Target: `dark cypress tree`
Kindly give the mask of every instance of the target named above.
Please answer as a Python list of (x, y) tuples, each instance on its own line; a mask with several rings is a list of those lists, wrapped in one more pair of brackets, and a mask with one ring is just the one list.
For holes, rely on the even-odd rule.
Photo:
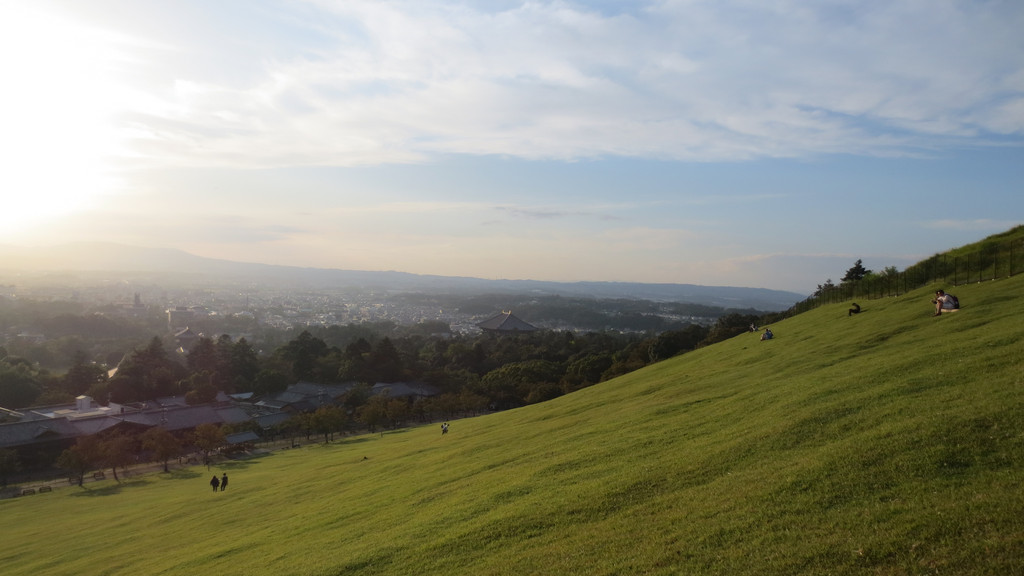
[(859, 259), (855, 262), (854, 266), (847, 270), (845, 275), (841, 280), (841, 282), (854, 282), (862, 280), (866, 276), (871, 273), (871, 270), (866, 270), (862, 264), (862, 260)]

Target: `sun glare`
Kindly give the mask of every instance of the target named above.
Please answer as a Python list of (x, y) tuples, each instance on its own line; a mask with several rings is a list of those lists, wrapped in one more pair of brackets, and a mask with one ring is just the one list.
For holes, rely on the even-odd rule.
[(117, 145), (113, 121), (117, 100), (111, 66), (114, 56), (110, 42), (98, 32), (77, 26), (55, 15), (34, 10), (26, 6), (0, 8), (0, 69), (5, 87), (0, 93), (0, 198), (0, 236), (9, 241), (26, 233), (30, 227), (86, 207), (111, 185), (108, 162)]

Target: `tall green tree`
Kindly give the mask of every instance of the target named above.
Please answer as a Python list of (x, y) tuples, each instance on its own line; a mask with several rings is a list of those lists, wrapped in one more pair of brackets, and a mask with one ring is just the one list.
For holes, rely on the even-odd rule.
[(866, 276), (872, 272), (864, 267), (861, 259), (858, 259), (851, 268), (848, 269), (840, 282), (856, 282), (861, 280)]
[(0, 488), (6, 488), (8, 483), (9, 477), (21, 470), (21, 465), (17, 452), (11, 449), (0, 449)]
[(107, 381), (107, 373), (104, 368), (88, 361), (86, 354), (80, 350), (74, 352), (73, 363), (61, 380), (61, 388), (71, 396), (78, 396), (84, 394), (92, 387)]
[(307, 380), (315, 378), (317, 359), (327, 353), (328, 347), (324, 341), (312, 335), (308, 330), (304, 330), (300, 335), (277, 352), (289, 366), (296, 380)]
[(115, 481), (120, 482), (117, 471), (118, 467), (126, 470), (129, 465), (135, 461), (135, 452), (136, 442), (132, 437), (122, 434), (114, 434), (103, 439), (100, 443), (100, 459), (101, 463), (111, 468)]
[(218, 352), (216, 346), (213, 340), (207, 337), (200, 337), (188, 352), (186, 358), (188, 370), (194, 373), (201, 372), (215, 373), (219, 369)]
[(511, 362), (489, 372), (481, 379), (481, 383), (488, 391), (499, 407), (508, 408), (527, 402), (538, 402), (558, 396), (562, 393), (557, 385), (566, 370), (562, 364), (546, 360), (526, 360), (518, 362)]
[(337, 378), (342, 381), (353, 381), (367, 383), (371, 382), (374, 378), (369, 368), (369, 356), (373, 349), (372, 345), (365, 338), (360, 338), (348, 344), (343, 352)]
[(293, 381), (290, 377), (276, 370), (268, 369), (264, 369), (257, 374), (253, 382), (253, 391), (257, 394), (263, 396), (267, 396), (279, 393), (285, 391)]
[(562, 382), (573, 389), (600, 382), (603, 373), (610, 368), (614, 361), (611, 353), (600, 353), (598, 354), (586, 354), (575, 358), (567, 364), (566, 372)]
[(196, 405), (212, 403), (216, 400), (218, 392), (216, 387), (213, 383), (213, 376), (209, 373), (204, 371), (193, 375), (189, 378), (182, 382), (181, 387), (188, 390), (185, 395), (185, 400), (188, 405)]
[(209, 469), (210, 463), (210, 455), (225, 444), (225, 436), (219, 425), (209, 423), (205, 423), (197, 426), (192, 435), (192, 441), (196, 448), (203, 454), (204, 463)]
[(468, 389), (463, 389), (458, 396), (457, 401), (457, 409), (465, 413), (478, 414), (487, 409), (489, 402), (488, 397), (476, 393)]
[(384, 337), (377, 344), (370, 353), (368, 361), (369, 369), (377, 381), (382, 382), (397, 382), (401, 380), (403, 375), (403, 366), (401, 357), (393, 342), (388, 337)]
[(215, 369), (213, 373), (213, 383), (218, 390), (228, 393), (234, 393), (234, 382), (235, 376), (233, 362), (232, 363), (234, 345), (230, 336), (226, 334), (222, 334), (217, 340), (215, 345), (216, 355), (216, 362)]
[(340, 431), (344, 428), (346, 420), (346, 414), (340, 407), (331, 405), (319, 407), (313, 414), (309, 424), (314, 432), (323, 434), (325, 444), (333, 439), (333, 434)]
[(163, 464), (163, 468), (164, 472), (169, 472), (168, 465), (169, 460), (181, 454), (182, 448), (181, 442), (170, 432), (162, 427), (154, 427), (146, 431), (142, 436), (142, 445), (144, 449), (151, 451), (154, 457)]
[(76, 481), (78, 486), (82, 486), (84, 482), (84, 476), (93, 466), (88, 456), (81, 447), (76, 445), (70, 447), (62, 452), (57, 459), (56, 463), (57, 467), (67, 471)]
[(831, 292), (837, 289), (831, 278), (829, 278), (822, 284), (817, 285), (816, 291), (812, 294), (811, 298), (815, 298), (822, 297), (827, 295)]
[(153, 337), (145, 348), (136, 350), (121, 363), (117, 371), (108, 383), (109, 400), (120, 404), (136, 401), (152, 400), (159, 397), (179, 394), (178, 382), (186, 377), (187, 369), (169, 357), (159, 337)]
[(370, 432), (374, 432), (378, 426), (383, 426), (387, 421), (387, 403), (389, 398), (387, 394), (379, 394), (370, 397), (364, 405), (359, 409), (359, 420), (367, 427)]
[(389, 398), (385, 405), (386, 415), (391, 426), (395, 428), (403, 426), (408, 422), (412, 415), (412, 408), (409, 402), (406, 398)]
[(39, 381), (39, 373), (29, 362), (23, 361), (19, 358), (9, 356), (0, 361), (0, 406), (15, 409), (22, 408), (32, 405), (42, 392), (42, 388)]
[[(657, 361), (669, 358), (681, 353), (694, 350), (710, 331), (698, 325), (692, 325), (686, 329), (674, 331), (667, 331), (658, 335), (651, 347), (651, 361)], [(749, 330), (749, 322), (743, 330)], [(756, 319), (751, 322), (756, 323)]]
[(57, 459), (56, 464), (59, 468), (66, 470), (76, 479), (79, 486), (84, 484), (84, 476), (88, 471), (97, 467), (102, 464), (102, 449), (98, 440), (93, 436), (85, 436), (77, 439), (76, 444), (63, 451)]
[(259, 357), (256, 351), (245, 338), (241, 338), (231, 346), (230, 357), (231, 373), (233, 377), (233, 386), (236, 391), (252, 391), (255, 380), (260, 371)]

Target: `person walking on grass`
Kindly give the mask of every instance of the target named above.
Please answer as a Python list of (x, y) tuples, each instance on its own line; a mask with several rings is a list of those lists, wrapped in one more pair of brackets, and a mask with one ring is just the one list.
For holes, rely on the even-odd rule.
[(210, 481), (210, 485), (211, 485), (214, 492), (217, 492), (219, 487), (220, 483), (217, 476), (215, 475), (214, 474)]
[(227, 472), (223, 473), (222, 477), (220, 481), (220, 491), (224, 491), (226, 488), (228, 484), (228, 477), (226, 473)]

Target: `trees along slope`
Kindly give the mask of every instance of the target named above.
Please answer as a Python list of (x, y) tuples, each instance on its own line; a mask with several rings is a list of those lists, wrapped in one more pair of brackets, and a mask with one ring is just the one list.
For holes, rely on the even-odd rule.
[(433, 426), (352, 438), (220, 465), (233, 479), (227, 492), (210, 494), (205, 469), (193, 469), (0, 502), (5, 528), (0, 560), (6, 574), (317, 574), (842, 574), (1018, 574), (1024, 542), (1024, 364), (1022, 360), (1024, 277), (956, 288), (964, 309), (955, 314), (931, 317), (933, 285), (897, 298), (864, 302), (861, 315), (847, 317), (848, 303), (825, 306), (772, 325), (776, 339), (760, 343), (757, 334), (745, 334), (546, 403), (452, 423), (446, 436)]

